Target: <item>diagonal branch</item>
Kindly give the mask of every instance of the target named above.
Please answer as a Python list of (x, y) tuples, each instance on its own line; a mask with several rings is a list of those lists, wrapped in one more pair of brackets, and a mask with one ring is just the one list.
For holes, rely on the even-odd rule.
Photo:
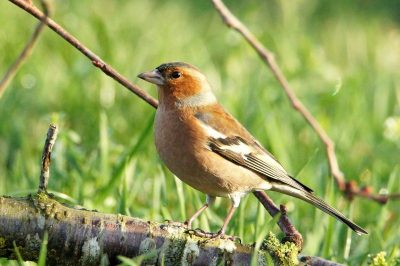
[[(38, 23), (38, 24), (35, 30), (27, 44), (22, 52), (15, 62), (11, 66), (3, 78), (0, 82), (0, 99), (5, 91), (9, 83), (15, 75), (20, 67), (22, 66), (31, 55), (36, 44), (43, 31), (45, 25), (43, 21)], [(42, 0), (41, 2), (44, 12), (45, 17), (49, 16), (53, 13), (50, 4), (46, 0)], [(30, 0), (26, 0), (27, 5), (34, 5)]]
[(72, 45), (92, 61), (93, 61), (94, 65), (98, 67), (105, 73), (108, 75), (142, 99), (157, 109), (158, 104), (156, 100), (148, 94), (142, 90), (136, 85), (132, 83), (127, 79), (110, 66), (105, 63), (102, 59), (81, 43), (74, 37), (51, 19), (46, 17), (46, 15), (42, 12), (35, 6), (26, 2), (23, 0), (8, 0), (23, 9), (32, 15), (46, 24), (50, 28)]
[(357, 195), (358, 196), (365, 197), (385, 204), (389, 198), (394, 199), (399, 198), (399, 196), (395, 194), (385, 196), (372, 194), (372, 187), (358, 188), (355, 181), (347, 182), (339, 167), (336, 155), (335, 154), (335, 144), (310, 112), (302, 103), (294, 93), (291, 87), (275, 60), (274, 54), (265, 47), (251, 32), (241, 21), (234, 16), (221, 0), (211, 0), (211, 1), (227, 26), (238, 31), (257, 52), (269, 67), (287, 95), (293, 108), (301, 113), (305, 119), (311, 126), (320, 138), (325, 146), (331, 174), (334, 178), (340, 190), (344, 192), (347, 197), (351, 200)]

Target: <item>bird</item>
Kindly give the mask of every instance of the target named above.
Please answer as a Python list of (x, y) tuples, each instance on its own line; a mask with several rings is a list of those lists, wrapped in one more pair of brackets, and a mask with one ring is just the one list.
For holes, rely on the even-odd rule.
[(313, 190), (291, 176), (287, 172), (274, 156), (255, 139), (220, 103), (217, 99), (210, 84), (204, 74), (196, 66), (183, 62), (167, 62), (149, 71), (141, 73), (138, 77), (157, 86), (159, 105), (156, 112), (154, 124), (154, 137), (156, 149), (160, 157), (169, 170), (182, 181), (196, 190), (206, 194), (206, 203), (183, 224), (191, 229), (192, 222), (206, 209), (215, 202), (216, 197), (229, 198), (231, 202), (231, 207), (221, 228), (217, 233), (209, 233), (205, 235), (211, 239), (223, 238), (228, 224), (239, 205), (242, 197), (254, 191), (276, 191), (305, 201), (336, 218), (360, 235), (369, 233), (347, 218), (337, 210), (313, 194)]

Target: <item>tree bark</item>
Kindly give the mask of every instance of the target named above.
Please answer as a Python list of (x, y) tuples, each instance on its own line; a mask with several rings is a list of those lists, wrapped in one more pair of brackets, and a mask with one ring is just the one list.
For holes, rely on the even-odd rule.
[[(118, 256), (133, 258), (148, 253), (154, 254), (142, 263), (153, 265), (209, 265), (217, 265), (221, 263), (231, 265), (250, 265), (254, 250), (254, 245), (236, 243), (229, 240), (217, 240), (205, 244), (203, 239), (186, 232), (184, 228), (177, 226), (171, 226), (154, 222), (147, 222), (143, 220), (122, 215), (107, 214), (81, 209), (75, 209), (60, 203), (50, 195), (43, 192), (23, 198), (12, 198), (5, 196), (0, 197), (0, 257), (6, 257), (10, 259), (17, 259), (13, 245), (14, 241), (24, 260), (30, 260), (37, 261), (44, 234), (48, 231), (47, 258), (46, 264), (53, 265), (98, 265), (102, 263), (112, 265), (120, 263)], [(290, 243), (281, 244), (275, 237), (269, 236), (258, 251), (256, 260), (259, 265), (266, 265), (269, 253), (275, 264), (292, 265), (296, 263), (297, 250), (294, 244)]]

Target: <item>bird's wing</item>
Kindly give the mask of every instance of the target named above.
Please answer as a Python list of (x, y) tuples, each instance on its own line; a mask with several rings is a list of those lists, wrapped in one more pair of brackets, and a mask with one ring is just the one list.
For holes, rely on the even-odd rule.
[(207, 148), (234, 163), (247, 168), (261, 175), (276, 181), (281, 182), (303, 191), (313, 192), (313, 190), (304, 185), (289, 175), (278, 161), (235, 119), (222, 107), (217, 106), (212, 112), (199, 109), (194, 115), (207, 134), (208, 138)]

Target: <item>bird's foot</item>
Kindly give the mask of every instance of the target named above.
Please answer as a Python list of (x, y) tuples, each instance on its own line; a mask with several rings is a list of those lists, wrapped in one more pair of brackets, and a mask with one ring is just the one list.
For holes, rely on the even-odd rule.
[(187, 222), (180, 222), (172, 221), (167, 219), (163, 221), (165, 222), (163, 223), (167, 223), (168, 226), (181, 227), (188, 229), (190, 229), (191, 224), (190, 226)]
[(234, 242), (239, 241), (237, 242), (241, 243), (241, 239), (239, 237), (235, 236), (226, 235), (223, 231), (219, 231), (218, 233), (205, 232), (205, 231), (199, 228), (192, 230), (188, 230), (188, 232), (194, 235), (205, 238), (209, 238), (203, 242), (206, 243), (207, 243), (217, 239), (221, 239), (230, 240)]

